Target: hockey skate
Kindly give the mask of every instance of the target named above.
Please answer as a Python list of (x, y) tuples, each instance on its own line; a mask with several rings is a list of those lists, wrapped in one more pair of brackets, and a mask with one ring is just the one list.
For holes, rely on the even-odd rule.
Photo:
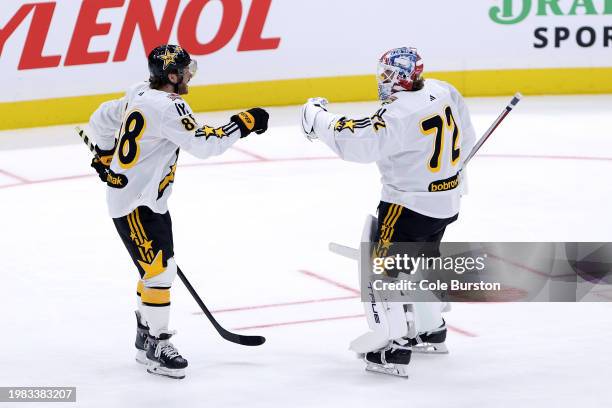
[(364, 358), (366, 363), (366, 370), (373, 372), (403, 377), (408, 377), (408, 367), (411, 358), (412, 348), (407, 340), (402, 339), (392, 341), (388, 346), (378, 351), (366, 353)]
[(164, 376), (172, 378), (181, 379), (185, 377), (185, 369), (189, 363), (182, 357), (178, 351), (169, 340), (174, 333), (168, 332), (163, 332), (157, 338), (149, 335), (148, 340), (146, 356), (149, 364), (147, 370), (150, 373)]
[(438, 328), (432, 331), (419, 333), (415, 338), (405, 338), (412, 347), (412, 351), (416, 353), (433, 354), (448, 354), (449, 352), (445, 342), (447, 330), (445, 323), (443, 320), (443, 324)]
[(138, 363), (146, 365), (148, 363), (146, 355), (148, 338), (149, 336), (149, 328), (141, 323), (142, 322), (139, 310), (135, 311), (137, 322), (137, 328), (135, 344), (137, 351), (135, 359)]

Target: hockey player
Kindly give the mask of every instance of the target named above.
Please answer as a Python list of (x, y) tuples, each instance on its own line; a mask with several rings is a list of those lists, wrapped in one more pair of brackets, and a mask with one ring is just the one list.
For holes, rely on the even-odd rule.
[[(462, 97), (452, 85), (441, 81), (422, 78), (423, 62), (415, 48), (402, 47), (388, 51), (379, 60), (377, 73), (378, 93), (381, 105), (372, 115), (362, 118), (352, 118), (327, 112), (327, 100), (323, 98), (312, 98), (301, 108), (303, 131), (310, 140), (319, 139), (345, 160), (364, 163), (376, 162), (382, 175), (382, 195), (378, 210), (378, 220), (370, 215), (366, 224), (361, 242), (376, 242), (373, 257), (389, 256), (394, 242), (431, 242), (435, 253), (447, 225), (458, 218), (460, 196), (464, 187), (459, 176), (463, 161), (475, 143), (475, 135), (468, 110)], [(365, 356), (367, 369), (404, 376), (413, 351), (447, 352), (445, 346), (446, 329), (441, 313), (445, 303), (385, 303), (383, 299), (375, 298), (381, 304), (375, 317), (369, 302), (365, 307), (371, 332), (365, 334), (350, 344), (352, 349)]]
[(233, 115), (228, 123), (219, 127), (198, 124), (189, 105), (181, 96), (188, 93), (188, 83), (197, 70), (196, 61), (192, 60), (187, 51), (176, 45), (162, 45), (152, 50), (148, 57), (150, 76), (149, 81), (131, 86), (123, 98), (104, 103), (92, 114), (89, 124), (94, 133), (100, 160), (94, 159), (91, 165), (107, 185), (107, 200), (110, 216), (140, 275), (137, 287), (138, 298), (136, 347), (137, 361), (147, 365), (148, 372), (175, 378), (183, 378), (188, 363), (168, 339), (175, 333), (169, 330), (170, 289), (178, 271), (174, 258), (171, 219), (167, 207), (167, 201), (172, 189), (179, 152), (181, 148), (200, 158), (205, 158), (221, 154), (241, 138), (248, 136), (251, 132), (262, 133), (267, 129), (268, 113), (259, 107)]

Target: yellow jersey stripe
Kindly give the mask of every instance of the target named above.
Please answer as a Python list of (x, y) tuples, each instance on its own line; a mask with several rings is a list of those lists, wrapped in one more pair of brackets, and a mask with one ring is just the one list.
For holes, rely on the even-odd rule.
[(132, 213), (128, 214), (127, 218), (130, 230), (131, 235), (133, 235), (137, 238), (134, 241), (139, 251), (142, 260), (151, 262), (151, 260), (147, 258), (146, 254), (140, 246), (143, 241), (139, 231), (135, 227), (135, 220), (133, 219), (134, 213), (133, 211)]
[[(135, 216), (136, 224), (141, 232), (142, 232), (142, 237), (143, 235), (145, 241), (149, 239), (148, 238), (145, 231), (140, 219), (139, 208), (136, 208), (135, 212)], [(147, 259), (150, 263), (153, 259), (153, 253), (152, 249), (146, 252)]]

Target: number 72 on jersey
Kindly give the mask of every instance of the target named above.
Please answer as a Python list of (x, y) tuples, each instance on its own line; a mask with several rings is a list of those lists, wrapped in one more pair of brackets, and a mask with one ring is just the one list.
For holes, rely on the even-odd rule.
[(421, 121), (419, 126), (422, 133), (427, 136), (433, 135), (434, 136), (432, 153), (427, 163), (428, 169), (434, 173), (439, 172), (442, 166), (441, 158), (443, 154), (445, 141), (445, 133), (448, 129), (448, 133), (452, 135), (451, 146), (451, 154), (450, 159), (452, 166), (456, 166), (460, 158), (460, 147), (459, 143), (460, 131), (454, 118), (452, 110), (450, 106), (445, 106), (443, 115), (437, 114), (426, 118)]

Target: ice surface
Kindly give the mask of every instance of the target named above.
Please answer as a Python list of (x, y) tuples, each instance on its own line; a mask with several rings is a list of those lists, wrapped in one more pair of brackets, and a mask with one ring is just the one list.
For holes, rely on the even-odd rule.
[[(180, 381), (152, 376), (133, 360), (135, 290), (137, 274), (106, 213), (104, 189), (89, 167), (89, 152), (69, 126), (0, 132), (0, 223), (2, 336), (0, 386), (77, 386), (77, 407), (193, 406), (306, 407), (410, 407), (433, 406), (560, 407), (612, 405), (609, 387), (612, 371), (612, 305), (608, 303), (570, 304), (455, 304), (449, 315), (449, 356), (414, 355), (409, 380), (368, 373), (347, 349), (349, 342), (367, 328), (356, 293), (356, 265), (326, 251), (329, 240), (355, 246), (366, 213), (375, 211), (380, 189), (376, 167), (337, 161), (323, 144), (306, 142), (297, 124), (298, 107), (271, 108), (270, 132), (242, 140), (222, 157), (203, 161), (182, 153), (170, 207), (173, 219), (177, 262), (225, 328), (267, 336), (267, 344), (252, 349), (225, 342), (216, 334), (178, 279), (173, 290), (172, 328), (179, 329), (174, 343), (189, 361), (187, 378)], [(612, 185), (607, 179), (612, 169), (611, 96), (580, 96), (572, 97), (525, 97), (470, 165), (470, 194), (463, 199), (460, 220), (447, 229), (446, 241), (612, 241), (610, 203)], [(477, 132), (482, 134), (510, 98), (469, 99)], [(330, 110), (357, 116), (375, 111), (374, 103), (330, 105)], [(229, 112), (198, 114), (200, 121), (222, 125)]]

